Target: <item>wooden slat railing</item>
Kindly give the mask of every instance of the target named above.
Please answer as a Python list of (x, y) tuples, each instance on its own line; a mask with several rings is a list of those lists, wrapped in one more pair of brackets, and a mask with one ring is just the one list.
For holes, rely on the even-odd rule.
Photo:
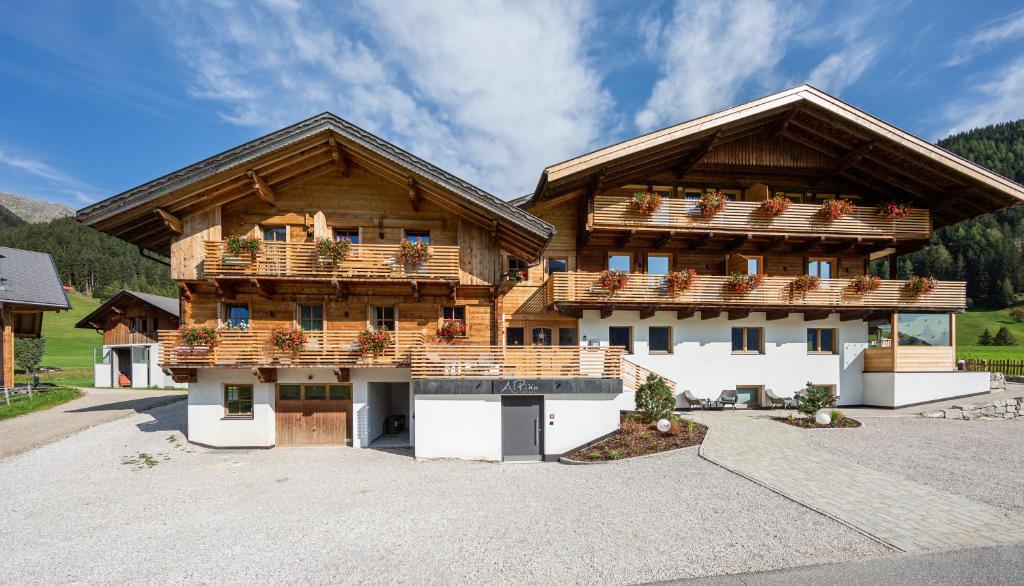
[(272, 347), (269, 331), (220, 331), (218, 343), (213, 349), (199, 348), (190, 348), (182, 344), (177, 330), (159, 332), (162, 366), (200, 367), (264, 365), (297, 366), (406, 366), (410, 364), (413, 350), (422, 344), (422, 334), (418, 332), (398, 332), (392, 334), (392, 343), (382, 355), (365, 357), (361, 355), (356, 342), (357, 331), (306, 332), (310, 340), (298, 356), (292, 357)]
[(1024, 376), (1024, 360), (1011, 360), (1007, 359), (995, 360), (989, 360), (968, 358), (966, 361), (966, 370), (974, 372), (999, 372), (1009, 376)]
[(850, 289), (851, 279), (824, 279), (819, 290), (803, 293), (793, 293), (789, 286), (794, 277), (766, 277), (762, 285), (752, 292), (745, 294), (730, 293), (724, 289), (728, 276), (698, 276), (692, 288), (675, 295), (664, 286), (664, 276), (632, 273), (625, 288), (611, 294), (598, 285), (599, 273), (578, 272), (552, 273), (547, 285), (548, 304), (563, 302), (597, 305), (604, 304), (657, 304), (662, 305), (763, 306), (830, 308), (866, 307), (875, 308), (908, 308), (961, 309), (966, 307), (966, 283), (956, 281), (939, 281), (931, 293), (918, 296), (909, 295), (904, 289), (905, 280), (884, 280), (876, 291), (859, 294)]
[(955, 346), (922, 346), (914, 345), (902, 346), (897, 344), (879, 348), (875, 347), (865, 348), (863, 372), (947, 372), (955, 370)]
[(385, 279), (432, 279), (459, 280), (459, 246), (430, 245), (431, 257), (427, 262), (411, 267), (402, 264), (395, 258), (399, 245), (375, 244), (353, 244), (347, 259), (336, 263), (318, 257), (314, 243), (263, 242), (259, 253), (252, 257), (245, 255), (238, 257), (229, 254), (224, 241), (205, 241), (204, 274), (209, 277), (225, 276), (291, 278), (317, 278), (332, 279), (337, 277), (348, 278)]
[(568, 347), (542, 346), (510, 347), (475, 345), (429, 345), (419, 349), (414, 353), (412, 363), (412, 377), (418, 379), (495, 379), (550, 378), (619, 378), (621, 370), (621, 357), (625, 348), (604, 346)]
[(931, 237), (932, 225), (929, 210), (913, 208), (906, 217), (898, 220), (891, 220), (879, 214), (876, 207), (855, 206), (852, 213), (841, 219), (829, 222), (820, 215), (820, 206), (815, 204), (792, 204), (788, 210), (776, 218), (765, 218), (757, 213), (760, 202), (731, 201), (711, 219), (702, 217), (695, 201), (679, 199), (665, 199), (660, 209), (652, 215), (641, 214), (633, 209), (626, 196), (603, 195), (595, 197), (593, 227), (607, 229), (706, 231), (789, 235), (802, 234), (817, 236), (836, 236), (894, 238), (902, 240), (914, 240)]
[(659, 373), (655, 373), (646, 368), (635, 363), (623, 357), (621, 367), (621, 375), (623, 382), (623, 391), (635, 392), (639, 386), (645, 383), (650, 374), (656, 374), (662, 377), (675, 394), (676, 390), (676, 382)]

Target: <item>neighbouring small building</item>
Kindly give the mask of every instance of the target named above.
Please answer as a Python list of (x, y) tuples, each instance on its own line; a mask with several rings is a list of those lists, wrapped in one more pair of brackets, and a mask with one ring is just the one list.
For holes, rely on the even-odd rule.
[(161, 330), (173, 330), (179, 327), (179, 299), (132, 291), (122, 290), (77, 323), (74, 327), (95, 330), (103, 335), (103, 345), (94, 355), (94, 387), (122, 387), (145, 388), (186, 387), (184, 383), (177, 383), (159, 366), (160, 348), (157, 334)]
[(43, 312), (69, 310), (70, 305), (52, 258), (49, 254), (0, 246), (0, 323), (2, 330), (0, 337), (0, 352), (2, 356), (2, 388), (9, 389), (14, 387), (14, 338), (37, 338), (41, 336)]

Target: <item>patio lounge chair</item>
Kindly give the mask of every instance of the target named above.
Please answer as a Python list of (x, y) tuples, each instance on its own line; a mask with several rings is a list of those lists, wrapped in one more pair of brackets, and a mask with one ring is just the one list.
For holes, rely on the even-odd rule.
[(723, 407), (723, 409), (725, 405), (731, 405), (735, 411), (738, 399), (736, 390), (732, 389), (723, 390), (721, 394), (717, 400)]
[(782, 407), (784, 409), (791, 408), (793, 399), (777, 396), (772, 389), (765, 389), (764, 394), (766, 404), (765, 407), (768, 408)]
[(686, 406), (691, 412), (694, 407), (706, 408), (708, 401), (707, 399), (698, 398), (693, 395), (691, 391), (685, 389), (682, 396), (685, 408)]

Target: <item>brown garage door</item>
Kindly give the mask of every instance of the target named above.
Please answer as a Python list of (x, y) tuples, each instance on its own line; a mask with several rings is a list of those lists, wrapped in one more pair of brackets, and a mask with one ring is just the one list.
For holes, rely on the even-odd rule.
[(276, 444), (281, 446), (290, 445), (344, 445), (351, 436), (351, 415), (352, 405), (350, 384), (278, 384), (277, 389), (276, 412)]

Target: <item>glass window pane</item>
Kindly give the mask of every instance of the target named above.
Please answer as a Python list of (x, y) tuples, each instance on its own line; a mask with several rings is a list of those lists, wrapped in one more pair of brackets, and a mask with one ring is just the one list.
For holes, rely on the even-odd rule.
[(344, 239), (348, 239), (352, 244), (359, 244), (360, 239), (359, 236), (359, 229), (335, 229), (335, 239), (339, 241)]
[(670, 349), (670, 344), (669, 335), (670, 329), (667, 327), (649, 327), (649, 350), (653, 352), (668, 352)]
[(668, 274), (670, 267), (670, 258), (667, 256), (658, 256), (652, 255), (648, 257), (648, 263), (647, 272), (651, 274), (660, 275), (664, 275)]
[(737, 396), (737, 404), (746, 405), (750, 407), (756, 407), (758, 404), (758, 399), (760, 388), (751, 386), (736, 386)]
[(548, 346), (552, 345), (552, 333), (551, 328), (542, 327), (540, 328), (533, 328), (532, 333), (532, 344), (535, 345)]
[(882, 319), (870, 320), (868, 324), (868, 345), (875, 348), (884, 347), (890, 347), (892, 339), (891, 322), (888, 318)]
[(268, 241), (273, 241), (284, 242), (287, 238), (287, 227), (283, 226), (277, 227), (265, 227), (263, 230), (263, 240)]
[(899, 340), (899, 345), (922, 346), (950, 346), (950, 320), (947, 314), (898, 314), (897, 321)]
[(302, 305), (300, 308), (300, 326), (303, 330), (310, 331), (323, 331), (323, 306), (319, 305)]
[(577, 329), (575, 328), (560, 327), (558, 331), (559, 333), (559, 346), (576, 346), (578, 343)]
[(609, 327), (609, 342), (611, 346), (621, 346), (626, 348), (626, 354), (632, 354), (632, 340), (631, 329), (628, 327)]
[(613, 270), (617, 270), (625, 272), (631, 272), (631, 255), (610, 255), (608, 259), (608, 269)]
[(833, 338), (834, 330), (830, 328), (821, 330), (820, 339), (820, 351), (825, 352), (832, 352), (834, 349)]
[(279, 385), (278, 389), (279, 395), (279, 399), (284, 400), (301, 400), (301, 385)]
[(813, 352), (817, 351), (818, 330), (810, 327), (807, 331), (807, 352)]
[(732, 351), (736, 352), (745, 350), (743, 346), (744, 342), (743, 328), (732, 328), (731, 333), (732, 347)]
[(304, 388), (304, 400), (322, 400), (326, 399), (326, 386), (322, 385), (306, 385)]
[(524, 328), (520, 327), (511, 327), (506, 329), (506, 344), (509, 346), (524, 346)]
[(229, 326), (236, 327), (243, 324), (248, 325), (249, 321), (249, 310), (248, 305), (242, 304), (228, 304), (225, 308), (225, 318)]
[(563, 258), (548, 258), (547, 263), (548, 273), (563, 272), (567, 272), (567, 259)]
[(760, 263), (758, 258), (747, 258), (747, 275), (755, 275), (760, 272), (759, 268)]
[(758, 352), (761, 348), (760, 338), (761, 336), (761, 332), (760, 328), (746, 328), (747, 335), (746, 350), (752, 352)]
[(430, 244), (430, 235), (429, 231), (413, 230), (406, 230), (406, 239), (413, 242), (421, 242), (425, 244)]
[(351, 400), (351, 385), (329, 385), (329, 400)]

